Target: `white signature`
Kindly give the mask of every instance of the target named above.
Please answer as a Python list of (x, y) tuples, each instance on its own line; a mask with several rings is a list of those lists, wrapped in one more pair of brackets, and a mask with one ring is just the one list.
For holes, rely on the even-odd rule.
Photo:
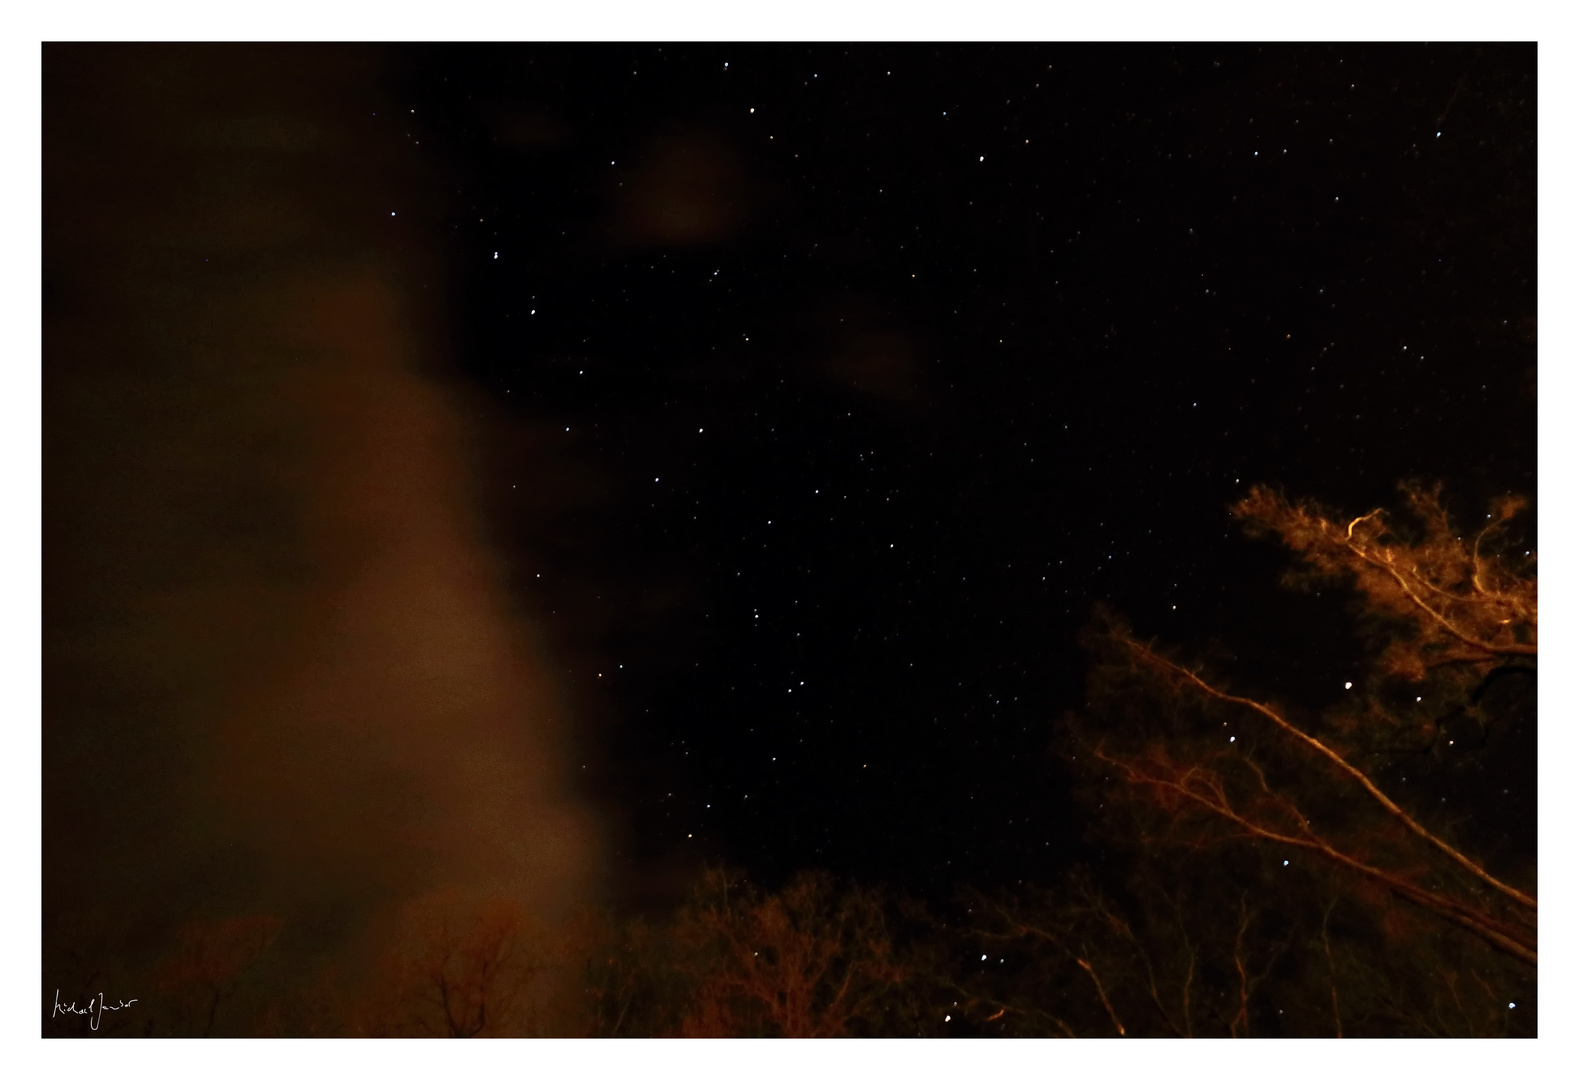
[(97, 995), (97, 999), (90, 997), (85, 1008), (79, 1008), (75, 1001), (63, 1005), (59, 1000), (59, 990), (57, 989), (52, 1017), (64, 1015), (85, 1015), (89, 1017), (91, 1030), (98, 1030), (105, 1011), (118, 1011), (134, 1003), (139, 999), (120, 1000), (119, 1004), (105, 1004), (103, 992)]

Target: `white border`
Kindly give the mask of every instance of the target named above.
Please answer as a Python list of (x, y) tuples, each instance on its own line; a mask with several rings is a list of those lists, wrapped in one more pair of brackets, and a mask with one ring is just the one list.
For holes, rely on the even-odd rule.
[(1016, 0), (811, 0), (766, 4), (726, 0), (585, 0), (575, 3), (534, 0), (384, 0), (275, 0), (267, 4), (228, 5), (196, 0), (59, 0), (23, 16), (39, 25), (39, 40), (638, 41), (868, 41), (1115, 40), (1119, 41), (1434, 40), (1538, 40), (1557, 25), (1553, 4), (1516, 0), (1489, 4), (1473, 0), (1390, 2), (1386, 0), (1333, 0), (1319, 5), (1278, 5), (1259, 0), (1133, 0), (1101, 4)]
[[(9, 888), (3, 891), (5, 979), (0, 981), (0, 1024), (22, 1075), (275, 1076), (287, 1069), (377, 1068), (381, 1074), (428, 1076), (470, 1057), (477, 1067), (687, 1077), (738, 1074), (803, 1079), (808, 1071), (870, 1075), (877, 1071), (954, 1077), (1010, 1069), (1156, 1069), (1170, 1076), (1223, 1076), (1226, 1069), (1329, 1080), (1337, 1069), (1376, 1076), (1425, 1069), (1441, 1076), (1554, 1075), (1559, 1059), (1576, 1060), (1567, 1017), (1574, 1015), (1573, 846), (1573, 690), (1564, 673), (1575, 646), (1573, 466), (1579, 459), (1573, 419), (1575, 340), (1569, 306), (1576, 295), (1572, 113), (1577, 53), (1554, 4), (1521, 2), (1390, 3), (1358, 0), (1294, 6), (1257, 2), (1067, 4), (980, 0), (968, 3), (805, 0), (766, 8), (736, 0), (566, 3), (389, 0), (379, 4), (278, 0), (265, 5), (77, 0), (6, 13), (0, 84), (5, 90), (4, 321), (11, 339), (0, 441), (6, 522), (0, 658), (10, 715), (3, 782)], [(41, 1041), (38, 1035), (40, 608), (40, 42), (68, 40), (940, 40), (1329, 40), (1538, 40), (1539, 54), (1540, 313), (1539, 496), (1548, 656), (1558, 657), (1542, 687), (1540, 782), (1542, 892), (1548, 912), (1543, 936), (1542, 1036), (1538, 1043), (1226, 1043), (787, 1043), (542, 1043), (477, 1045), (263, 1042), (231, 1044)]]

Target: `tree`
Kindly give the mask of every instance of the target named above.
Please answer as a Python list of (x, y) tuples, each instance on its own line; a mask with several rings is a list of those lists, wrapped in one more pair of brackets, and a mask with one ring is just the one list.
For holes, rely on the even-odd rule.
[[(242, 982), (281, 930), (283, 921), (269, 914), (253, 914), (216, 921), (191, 921), (179, 931), (177, 949), (159, 966), (154, 980), (161, 999), (159, 1018), (148, 1023), (147, 1034), (170, 1034), (206, 1037), (214, 1034), (222, 1005), (233, 998)], [(159, 1031), (162, 1020), (169, 1030)]]
[(655, 925), (633, 918), (610, 935), (588, 965), (588, 986), (596, 1014), (591, 1033), (609, 1035), (713, 1037), (829, 1037), (914, 1031), (914, 1007), (904, 992), (911, 969), (896, 957), (880, 897), (855, 885), (839, 891), (826, 873), (799, 874), (777, 893), (764, 893), (737, 873), (714, 868), (705, 873), (688, 901), (669, 919)]
[[(1535, 559), (1510, 540), (1521, 500), (1500, 499), (1468, 539), (1453, 528), (1437, 490), (1404, 485), (1407, 520), (1398, 524), (1380, 509), (1349, 519), (1258, 487), (1232, 510), (1254, 535), (1276, 537), (1295, 555), (1294, 586), (1347, 589), (1374, 662), (1339, 706), (1319, 710), (1233, 691), (1228, 679), (1140, 637), (1116, 614), (1103, 612), (1084, 638), (1093, 660), (1088, 708), (1064, 724), (1067, 757), (1087, 778), (1087, 800), (1112, 855), (1105, 877), (1121, 898), (1152, 894), (1143, 911), (1171, 913), (1145, 934), (1135, 931), (1137, 905), (1100, 900), (1107, 913), (1086, 921), (1106, 929), (1079, 942), (1046, 932), (1046, 922), (1000, 906), (992, 932), (1044, 938), (1083, 964), (1093, 985), (1101, 979), (1092, 941), (1130, 942), (1131, 959), (1107, 963), (1127, 972), (1169, 1030), (1190, 1034), (1196, 1015), (1180, 1004), (1206, 958), (1199, 944), (1217, 937), (1218, 997), (1239, 1002), (1219, 1027), (1238, 1035), (1295, 1012), (1314, 1029), (1312, 995), (1325, 986), (1327, 1031), (1486, 1033), (1525, 1028), (1533, 1021), (1537, 910), (1532, 846), (1505, 841), (1516, 832), (1488, 799), (1478, 799), (1472, 816), (1447, 805), (1455, 782), (1482, 776), (1513, 753), (1531, 768), (1532, 728), (1537, 629)], [(1177, 960), (1168, 1008), (1155, 975), (1163, 952)], [(1266, 966), (1258, 981), (1247, 947), (1260, 927)], [(1114, 1027), (1121, 1023), (1113, 990), (1096, 985)]]
[(464, 1038), (528, 1034), (529, 994), (547, 965), (534, 926), (517, 905), (498, 899), (474, 901), (446, 892), (411, 905), (379, 966), (371, 989), (358, 997), (347, 1026), (357, 1035)]
[(675, 928), (694, 962), (700, 960), (692, 1003), (682, 1021), (681, 1033), (690, 1036), (727, 1035), (776, 1035), (786, 1037), (829, 1037), (867, 1033), (881, 1023), (884, 999), (904, 981), (904, 970), (895, 962), (878, 898), (853, 887), (839, 894), (826, 874), (810, 873), (797, 876), (779, 893), (762, 896), (738, 878), (716, 871), (706, 876), (695, 900)]

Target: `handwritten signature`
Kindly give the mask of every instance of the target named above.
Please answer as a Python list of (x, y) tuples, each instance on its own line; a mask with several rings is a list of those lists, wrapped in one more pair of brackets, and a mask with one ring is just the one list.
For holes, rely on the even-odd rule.
[(119, 1011), (134, 1003), (139, 999), (120, 1000), (118, 1004), (106, 1004), (103, 992), (97, 995), (97, 999), (90, 997), (85, 1008), (80, 1008), (74, 1001), (63, 1005), (59, 999), (59, 990), (57, 989), (52, 1017), (64, 1015), (85, 1015), (89, 1017), (91, 1030), (97, 1031), (106, 1011)]

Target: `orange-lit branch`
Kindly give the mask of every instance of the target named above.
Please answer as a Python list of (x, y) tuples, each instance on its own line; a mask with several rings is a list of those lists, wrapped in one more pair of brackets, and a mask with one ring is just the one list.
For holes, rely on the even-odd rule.
[[(1083, 885), (1080, 890), (1095, 912), (1125, 939), (1139, 957), (1145, 969), (1148, 993), (1155, 1007), (1165, 1023), (1179, 1036), (1184, 1035), (1162, 1002), (1154, 968), (1149, 953), (1136, 936), (1128, 922), (1111, 910), (1101, 896)], [(1185, 1022), (1187, 1030), (1190, 1024), (1188, 1012), (1189, 981), (1193, 978), (1194, 956), (1192, 950), (1190, 958), (1190, 969), (1184, 986)]]
[(1366, 775), (1321, 741), (1301, 730), (1265, 704), (1219, 690), (1193, 673), (1159, 655), (1149, 648), (1122, 634), (1120, 639), (1140, 659), (1188, 683), (1212, 698), (1246, 707), (1267, 718), (1282, 731), (1322, 756), (1363, 788), (1367, 794), (1410, 831), (1452, 860), (1479, 880), (1533, 911), (1537, 909), (1536, 899), (1496, 878), (1451, 845), (1428, 830), (1381, 791)]
[[(1184, 1036), (1190, 1033), (1189, 1006), (1190, 985), (1193, 980), (1195, 964), (1194, 951), (1190, 950), (1190, 963), (1183, 990), (1185, 1030), (1181, 1030), (1162, 1002), (1150, 956), (1126, 921), (1111, 911), (1101, 897), (1082, 887), (1081, 892), (1093, 911), (1121, 935), (1135, 950), (1145, 968), (1149, 995), (1159, 1014), (1175, 1035)], [(1075, 955), (1064, 939), (1044, 929), (1023, 922), (998, 903), (976, 893), (976, 902), (993, 911), (1009, 928), (1009, 933), (986, 935), (998, 938), (1031, 937), (1040, 939), (1055, 946), (1085, 971), (1092, 980), (1119, 1034), (1125, 1035), (1126, 1031), (1116, 1015), (1095, 970), (1086, 958)]]
[[(1500, 645), (1490, 644), (1461, 629), (1422, 598), (1399, 571), (1390, 556), (1379, 556), (1358, 544), (1350, 542), (1345, 545), (1361, 560), (1383, 571), (1393, 578), (1410, 601), (1451, 635), (1472, 647), (1492, 655), (1510, 655), (1533, 656), (1538, 655), (1537, 645), (1513, 642)], [(1416, 578), (1416, 583), (1424, 586), (1452, 601), (1462, 603), (1485, 602), (1499, 602), (1494, 600), (1481, 601), (1444, 592), (1416, 575), (1410, 575)]]
[(1395, 894), (1471, 931), (1489, 944), (1534, 966), (1537, 962), (1536, 949), (1512, 936), (1517, 931), (1470, 907), (1417, 886), (1394, 873), (1369, 865), (1335, 848), (1312, 833), (1301, 816), (1289, 808), (1301, 825), (1302, 836), (1281, 832), (1251, 820), (1232, 806), (1218, 777), (1198, 768), (1189, 769), (1179, 776), (1153, 776), (1130, 763), (1110, 756), (1097, 747), (1094, 752), (1098, 759), (1119, 770), (1132, 785), (1164, 790), (1234, 825), (1246, 833), (1260, 839), (1318, 853), (1332, 862), (1380, 883)]
[(995, 1008), (996, 1011), (984, 1018), (982, 1023), (991, 1023), (1002, 1019), (1009, 1014), (1039, 1018), (1044, 1021), (1055, 1025), (1064, 1036), (1072, 1039), (1077, 1037), (1075, 1033), (1064, 1020), (1040, 1009), (1006, 1003), (989, 995), (982, 995), (950, 982), (945, 984), (965, 998), (970, 998), (972, 1003)]
[(1126, 1036), (1125, 1028), (1117, 1016), (1093, 967), (1084, 957), (1076, 959), (1077, 964), (1088, 973), (1094, 984), (1101, 1000), (1118, 1034), (1122, 1037)]
[[(1382, 610), (1391, 610), (1419, 622), (1423, 630), (1457, 639), (1489, 662), (1499, 656), (1537, 656), (1534, 581), (1497, 573), (1500, 567), (1481, 556), (1484, 541), (1502, 530), (1525, 504), (1521, 499), (1500, 499), (1470, 546), (1456, 535), (1441, 504), (1439, 491), (1404, 485), (1410, 509), (1427, 526), (1424, 537), (1412, 543), (1387, 542), (1389, 527), (1384, 512), (1377, 509), (1344, 525), (1313, 505), (1291, 504), (1268, 488), (1257, 485), (1234, 509), (1254, 527), (1274, 532), (1314, 570), (1325, 577), (1355, 573), (1358, 587)], [(1487, 608), (1503, 611), (1509, 617), (1498, 620)], [(1528, 640), (1520, 640), (1514, 622), (1528, 633)]]
[(1250, 993), (1249, 980), (1242, 954), (1243, 938), (1249, 924), (1249, 917), (1246, 909), (1244, 896), (1241, 895), (1241, 915), (1235, 939), (1233, 955), (1239, 983), (1239, 1007), (1236, 1015), (1230, 1024), (1230, 1034), (1237, 1038), (1242, 1024), (1245, 1035), (1249, 1034), (1248, 1004)]

